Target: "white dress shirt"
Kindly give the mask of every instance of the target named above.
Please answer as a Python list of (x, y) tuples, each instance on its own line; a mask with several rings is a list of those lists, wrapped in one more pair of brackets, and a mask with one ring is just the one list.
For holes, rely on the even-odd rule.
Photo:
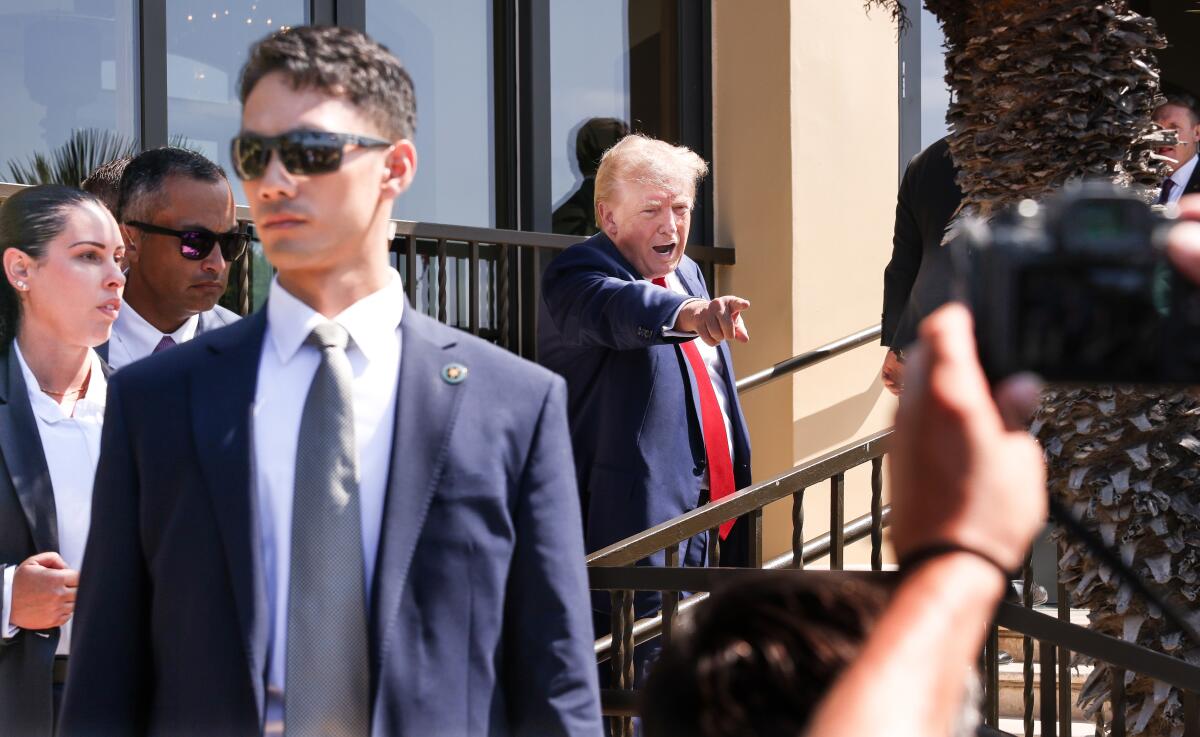
[[(70, 568), (80, 570), (89, 529), (93, 483), (98, 460), (107, 388), (100, 361), (94, 352), (88, 351), (91, 368), (87, 391), (75, 404), (73, 414), (69, 416), (56, 401), (43, 392), (14, 340), (12, 346), (21, 368), (36, 421), (42, 448), (48, 468), (54, 499), (58, 538), (58, 552)], [(3, 595), (3, 617), (0, 628), (4, 638), (14, 637), (20, 630), (9, 622), (12, 597), (12, 587), (16, 566), (7, 566), (4, 572)], [(71, 621), (62, 627), (56, 653), (66, 655), (70, 648)]]
[(1196, 167), (1200, 156), (1193, 155), (1190, 159), (1172, 174), (1169, 178), (1174, 182), (1174, 186), (1171, 191), (1165, 204), (1177, 203), (1182, 197)]
[(114, 324), (108, 347), (108, 364), (115, 370), (150, 355), (164, 337), (171, 337), (176, 344), (181, 344), (195, 337), (199, 321), (199, 315), (192, 315), (173, 333), (162, 333), (139, 314), (125, 301)]
[[(730, 401), (724, 381), (725, 371), (717, 346), (710, 346), (702, 340), (696, 339), (694, 342), (707, 369), (721, 411), (727, 438), (728, 448), (732, 459), (733, 449), (733, 436), (730, 409)], [(689, 294), (674, 270), (665, 277), (666, 285), (671, 291), (685, 295)], [(695, 333), (685, 333), (674, 329), (679, 313), (688, 302), (684, 302), (676, 311), (669, 326), (664, 326), (663, 331), (664, 336), (673, 337), (695, 335)], [(704, 481), (705, 489), (709, 486), (707, 467)]]
[[(303, 344), (314, 327), (328, 320), (282, 288), (276, 278), (271, 285), (267, 308), (267, 320), (253, 411), (253, 463), (262, 545), (261, 553), (271, 624), (268, 671), (267, 734), (277, 733), (282, 725), (284, 693), (292, 511), (296, 457), (302, 412), (308, 391), (320, 362), (319, 350)], [(347, 356), (353, 370), (352, 395), (363, 537), (365, 590), (370, 593), (379, 541), (392, 446), (401, 346), (400, 322), (405, 301), (400, 275), (393, 271), (389, 285), (355, 303), (332, 319), (350, 334)]]

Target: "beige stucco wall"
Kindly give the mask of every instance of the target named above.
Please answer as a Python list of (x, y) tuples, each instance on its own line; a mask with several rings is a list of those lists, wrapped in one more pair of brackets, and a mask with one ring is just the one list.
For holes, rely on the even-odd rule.
[[(897, 178), (898, 132), (896, 29), (885, 12), (866, 13), (858, 0), (815, 3), (810, 0), (713, 0), (714, 169), (718, 244), (737, 247), (737, 264), (718, 274), (718, 290), (746, 297), (753, 303), (746, 316), (752, 342), (733, 348), (738, 375), (742, 376), (879, 322), (883, 269), (889, 257)], [(877, 378), (884, 351), (872, 344), (747, 394), (742, 400), (752, 434), (755, 480), (762, 481), (816, 456), (890, 425), (895, 403)], [(765, 556), (787, 550), (791, 537), (790, 503), (767, 510)], [(869, 511), (869, 470), (863, 469), (847, 476), (846, 519)], [(828, 494), (824, 487), (807, 492), (805, 539), (828, 529)], [(867, 563), (870, 549), (863, 543), (848, 551), (847, 564)]]

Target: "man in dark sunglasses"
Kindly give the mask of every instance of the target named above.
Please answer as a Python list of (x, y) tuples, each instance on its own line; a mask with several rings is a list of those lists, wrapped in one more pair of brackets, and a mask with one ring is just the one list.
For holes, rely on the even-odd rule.
[[(600, 737), (601, 725), (582, 529), (561, 378), (502, 349), (425, 316), (411, 305), (388, 253), (393, 202), (409, 187), (416, 169), (414, 92), (408, 73), (384, 47), (348, 27), (299, 27), (273, 34), (253, 46), (241, 77), (242, 121), (232, 151), (267, 258), (277, 270), (265, 308), (231, 326), (113, 375), (86, 564), (76, 609), (68, 689), (58, 734), (373, 735)], [(192, 224), (137, 220), (180, 230)]]
[(140, 153), (127, 165), (120, 182), (117, 216), (127, 241), (128, 267), (124, 306), (114, 326), (111, 340), (98, 351), (117, 370), (135, 361), (236, 321), (238, 315), (216, 304), (227, 286), (230, 263), (244, 253), (250, 237), (237, 226), (232, 190), (222, 169), (198, 153), (178, 148), (165, 147)]

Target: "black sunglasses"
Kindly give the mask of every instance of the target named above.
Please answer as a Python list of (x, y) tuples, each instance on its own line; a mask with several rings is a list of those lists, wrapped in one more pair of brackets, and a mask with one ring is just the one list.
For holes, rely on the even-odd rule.
[(251, 180), (261, 177), (266, 171), (272, 152), (278, 152), (281, 162), (289, 173), (304, 175), (322, 174), (336, 171), (342, 163), (345, 147), (349, 145), (372, 149), (391, 147), (392, 143), (358, 135), (306, 130), (298, 130), (271, 137), (245, 133), (234, 138), (231, 146), (234, 169), (241, 180)]
[(221, 253), (226, 262), (233, 262), (244, 254), (251, 239), (250, 233), (242, 232), (214, 233), (204, 229), (183, 231), (157, 226), (136, 221), (130, 221), (125, 224), (146, 232), (177, 237), (179, 241), (179, 250), (182, 257), (189, 260), (199, 261), (207, 258), (215, 246), (219, 244)]

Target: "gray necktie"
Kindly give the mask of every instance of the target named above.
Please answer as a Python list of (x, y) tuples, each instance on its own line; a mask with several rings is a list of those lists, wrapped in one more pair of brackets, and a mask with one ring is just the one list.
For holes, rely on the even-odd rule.
[(345, 351), (349, 336), (342, 327), (332, 322), (316, 326), (305, 342), (321, 350), (321, 361), (305, 401), (297, 446), (292, 524), (286, 665), (284, 728), (287, 737), (362, 737), (369, 734), (369, 661), (360, 506), (351, 387), (352, 370)]

